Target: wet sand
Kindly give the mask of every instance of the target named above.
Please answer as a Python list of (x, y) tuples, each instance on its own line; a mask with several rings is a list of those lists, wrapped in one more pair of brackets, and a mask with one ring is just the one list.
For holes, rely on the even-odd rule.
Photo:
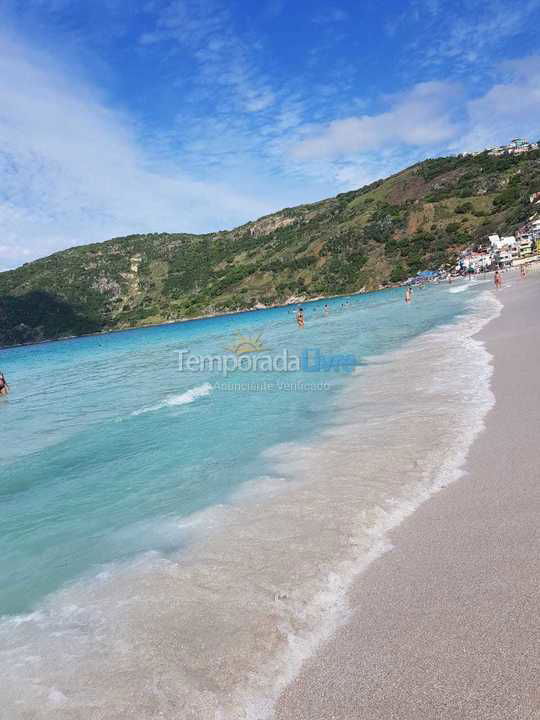
[(492, 386), (497, 402), (486, 418), (486, 427), (470, 449), (464, 476), (435, 495), (390, 535), (394, 548), (374, 563), (359, 577), (350, 596), (351, 618), (304, 666), (302, 672), (280, 697), (274, 717), (280, 720), (436, 720), (440, 718), (462, 720), (529, 720), (540, 717), (540, 533), (540, 278), (536, 273), (521, 281), (517, 273), (504, 274), (505, 286), (498, 296), (505, 305), (501, 315), (480, 333), (494, 359)]

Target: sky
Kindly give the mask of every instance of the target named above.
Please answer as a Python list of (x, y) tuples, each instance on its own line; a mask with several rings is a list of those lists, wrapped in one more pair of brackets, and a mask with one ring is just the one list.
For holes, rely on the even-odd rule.
[(409, 0), (354, 0), (43, 0), (0, 0), (0, 272), (67, 247), (133, 233), (158, 232), (207, 232), (230, 228), (278, 209), (332, 196), (389, 175), (424, 158), (482, 149), (519, 137), (540, 140), (540, 0)]

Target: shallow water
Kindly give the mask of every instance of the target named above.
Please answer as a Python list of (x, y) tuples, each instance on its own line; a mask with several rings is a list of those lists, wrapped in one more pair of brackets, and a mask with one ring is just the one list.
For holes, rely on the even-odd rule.
[[(457, 477), (459, 462), (491, 403), (489, 355), (471, 335), (499, 309), (483, 285), (471, 283), (466, 292), (440, 286), (416, 292), (413, 304), (406, 307), (398, 290), (333, 300), (329, 317), (322, 315), (323, 302), (306, 305), (306, 330), (297, 330), (292, 313), (281, 309), (4, 351), (0, 360), (14, 391), (0, 413), (8, 455), (2, 460), (0, 606), (8, 614), (0, 626), (0, 666), (11, 690), (0, 691), (10, 717), (115, 718), (216, 718), (259, 718), (268, 715), (275, 695), (321, 638), (346, 616), (346, 588), (365, 564), (387, 547), (385, 533), (440, 485)], [(350, 353), (358, 360), (353, 375), (340, 372), (234, 373), (226, 379), (215, 373), (179, 372), (176, 351), (188, 347), (195, 354), (221, 353), (236, 332), (262, 337), (272, 353), (319, 348), (324, 355)], [(229, 389), (247, 383), (295, 383), (292, 390)]]

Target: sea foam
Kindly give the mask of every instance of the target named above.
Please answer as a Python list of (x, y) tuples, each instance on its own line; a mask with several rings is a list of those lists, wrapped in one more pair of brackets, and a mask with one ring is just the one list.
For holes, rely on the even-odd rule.
[(189, 404), (202, 397), (209, 396), (213, 388), (210, 383), (203, 383), (202, 385), (194, 387), (183, 393), (169, 396), (160, 402), (154, 405), (137, 410), (131, 413), (132, 416), (137, 416), (143, 414), (160, 410), (167, 407), (174, 407)]

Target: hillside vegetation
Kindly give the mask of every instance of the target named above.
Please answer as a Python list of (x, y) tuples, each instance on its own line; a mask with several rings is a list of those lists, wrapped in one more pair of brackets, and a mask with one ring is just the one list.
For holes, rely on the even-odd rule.
[(290, 298), (373, 290), (402, 280), (424, 269), (434, 269), (453, 261), (460, 250), (486, 237), (489, 232), (510, 233), (530, 214), (529, 194), (540, 189), (540, 150), (519, 156), (492, 157), (485, 153), (475, 156), (439, 158), (425, 161), (383, 181), (313, 204), (289, 208), (231, 230), (202, 235), (160, 233), (133, 235), (66, 250), (0, 274), (0, 346), (160, 322), (218, 312), (286, 302)]

